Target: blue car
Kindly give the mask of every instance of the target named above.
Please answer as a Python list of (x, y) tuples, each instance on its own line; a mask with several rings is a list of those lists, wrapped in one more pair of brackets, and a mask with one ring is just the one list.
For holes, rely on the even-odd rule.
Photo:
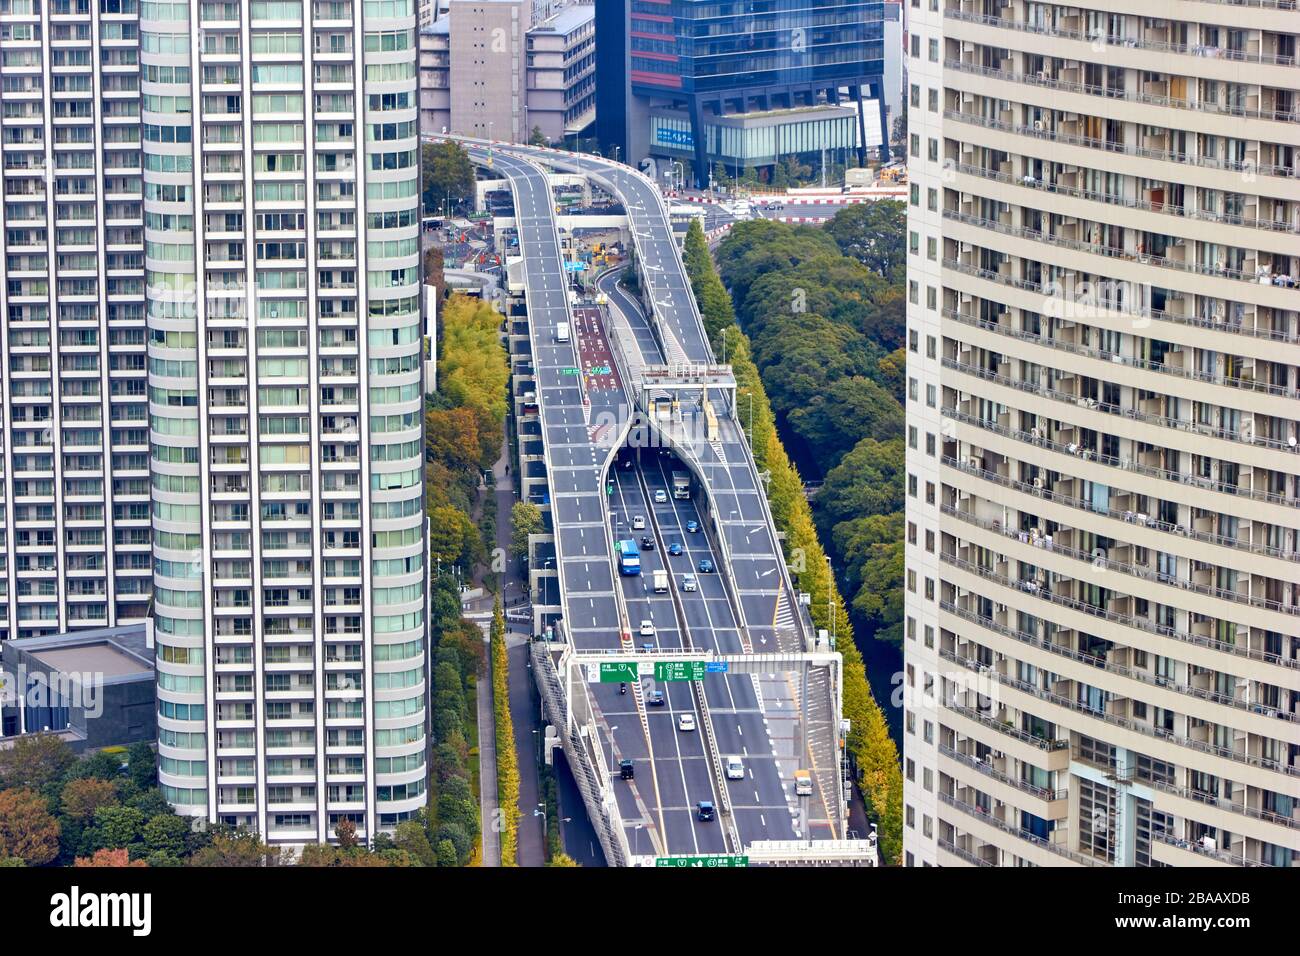
[(682, 543), (674, 541), (669, 544), (668, 549), (668, 554), (675, 556), (680, 556), (683, 552)]
[(687, 521), (686, 526), (686, 530), (690, 533), (695, 533), (699, 531), (699, 525), (697, 521), (692, 519)]
[(698, 568), (701, 573), (711, 573), (715, 571), (713, 562), (710, 559), (706, 558), (700, 560)]

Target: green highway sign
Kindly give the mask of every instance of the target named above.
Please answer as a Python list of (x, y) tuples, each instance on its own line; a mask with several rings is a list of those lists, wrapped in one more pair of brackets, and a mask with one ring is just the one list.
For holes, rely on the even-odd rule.
[(747, 867), (750, 859), (746, 856), (730, 855), (715, 855), (713, 856), (689, 856), (657, 857), (655, 863), (656, 868), (663, 867), (695, 867), (699, 868), (720, 867)]
[(706, 672), (706, 662), (701, 660), (694, 660), (690, 661), (677, 661), (655, 662), (655, 679), (662, 681), (680, 681), (703, 680)]
[(599, 682), (604, 683), (612, 683), (635, 682), (639, 680), (639, 666), (637, 661), (617, 661), (613, 662), (601, 662), (599, 666)]
[(575, 376), (580, 374), (580, 370), (575, 367), (568, 367), (560, 370), (561, 375), (566, 375)]

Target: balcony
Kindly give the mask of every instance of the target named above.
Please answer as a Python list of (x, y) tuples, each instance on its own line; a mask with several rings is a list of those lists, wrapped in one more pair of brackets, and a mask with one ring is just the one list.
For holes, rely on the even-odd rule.
[(945, 109), (944, 118), (1012, 134), (1032, 137), (1047, 141), (1180, 165), (1190, 165), (1202, 168), (1283, 178), (1294, 178), (1300, 174), (1300, 167), (1264, 164), (1193, 155), (1161, 149), (1132, 146), (1121, 143), (986, 118), (975, 114), (953, 109)]
[[(1179, 683), (1142, 670), (1119, 665), (1104, 658), (1084, 654), (1069, 647), (1050, 643), (1032, 634), (1014, 629), (947, 600), (941, 600), (940, 605), (942, 610), (997, 634), (1088, 667), (1094, 668), (1148, 685), (1245, 712), (1293, 723), (1300, 723), (1300, 719), (1297, 715), (1255, 704), (1206, 689)], [(1068, 673), (1062, 673), (1062, 679), (1079, 679)]]
[[(1151, 583), (1177, 588), (1219, 600), (1231, 602), (1286, 615), (1300, 616), (1300, 606), (1285, 603), (1176, 577), (1171, 574), (1153, 571), (1130, 562), (1115, 561), (1106, 556), (1073, 548), (1060, 543), (1053, 543), (1047, 550), (1053, 554), (1059, 554), (1078, 561), (1086, 562), (1091, 568), (1109, 570)], [(1020, 541), (1023, 532), (1013, 528), (1003, 528), (999, 522), (982, 519), (944, 503), (941, 507), (941, 512), (971, 525)]]
[[(1296, 498), (1213, 480), (1096, 452), (1073, 443), (1063, 444), (1033, 433), (1001, 425), (953, 408), (944, 408), (941, 413), (952, 420), (966, 423), (985, 431), (1062, 454), (1129, 472), (1240, 498), (1246, 498), (1290, 508), (1295, 508)], [(1052, 469), (1069, 474), (1072, 470), (1069, 465)]]
[(1292, 669), (1300, 669), (1300, 659), (1283, 658), (1278, 655), (1222, 643), (1208, 637), (1177, 630), (1148, 619), (1115, 612), (1042, 588), (1033, 583), (1014, 580), (950, 554), (943, 554), (941, 561), (1002, 586), (1112, 623), (1210, 649)]
[(1088, 866), (1103, 866), (1104, 862), (1077, 853), (1060, 844), (1044, 839), (1029, 831), (999, 819), (987, 811), (944, 793), (938, 794), (940, 801), (984, 822), (1010, 835), (1079, 865)]
[(1082, 94), (1102, 99), (1141, 103), (1145, 105), (1239, 118), (1284, 123), (1295, 123), (1300, 115), (1293, 111), (1263, 110), (1213, 102), (1199, 102), (1142, 90), (1131, 90), (1115, 87), (1106, 87), (1053, 77), (1041, 73), (1031, 74), (1013, 72), (948, 58), (943, 61), (945, 69), (1012, 83), (1018, 86), (1033, 86), (1066, 93)]
[[(944, 12), (946, 18), (1032, 34), (1105, 45), (1179, 54), (1202, 58), (1223, 59), (1235, 62), (1285, 66), (1296, 66), (1296, 57), (1253, 53), (1233, 49), (1156, 41), (1138, 37), (1109, 35), (1100, 29), (1085, 31), (1057, 28), (947, 7)], [(1295, 0), (1251, 0), (1249, 6), (1280, 10), (1295, 10)], [(1243, 5), (1241, 0), (1203, 0), (1203, 2), (1218, 2), (1236, 6)], [(1195, 69), (1195, 64), (1188, 63), (1188, 69)]]
[[(1293, 289), (1300, 285), (1300, 278), (1289, 274), (1278, 276), (1255, 271), (1251, 272), (1218, 265), (1209, 266), (1174, 258), (1068, 238), (1023, 227), (1019, 227), (950, 209), (944, 209), (943, 218), (979, 228), (1050, 246), (1146, 266), (1152, 266), (1212, 278), (1228, 279), (1257, 286), (1263, 284)], [(1269, 283), (1261, 282), (1267, 276)]]
[[(1300, 444), (1294, 435), (1286, 441), (1256, 434), (1253, 430), (1239, 431), (1205, 425), (1192, 421), (1143, 412), (1135, 408), (1127, 408), (1003, 375), (945, 357), (942, 366), (997, 384), (1074, 406), (1079, 406), (1126, 419), (1209, 437), (1293, 453), (1300, 452)], [(1072, 345), (944, 309), (944, 315), (951, 320), (1038, 345), (1101, 360), (1110, 355), (1108, 361), (1147, 371), (1193, 377), (1203, 375), (1165, 365), (1126, 357), (1096, 349)], [(1243, 380), (1203, 376), (1211, 384), (1238, 387)], [(1286, 463), (1300, 469), (1300, 461)]]
[(1003, 685), (1047, 703), (1147, 737), (1162, 740), (1225, 760), (1294, 777), (1300, 777), (1300, 767), (1282, 763), (1276, 760), (1240, 752), (1205, 741), (1189, 738), (1118, 715), (1092, 709), (1078, 702), (1043, 689), (1035, 685), (986, 667), (975, 659), (963, 657), (952, 651), (940, 650), (940, 657), (971, 671), (991, 676)]

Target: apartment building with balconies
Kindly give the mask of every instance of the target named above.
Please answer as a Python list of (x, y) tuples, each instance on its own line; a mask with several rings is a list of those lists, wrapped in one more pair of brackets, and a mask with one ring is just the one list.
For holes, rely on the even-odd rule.
[(415, 0), (282, 0), (143, 2), (140, 21), (155, 624), (158, 652), (160, 783), (181, 813), (255, 829), (273, 844), (329, 841), (344, 820), (365, 840), (409, 817), (427, 802), (427, 664), (418, 213), (419, 175)]
[(1148, 10), (1108, 0), (1074, 3), (985, 0), (908, 0), (909, 216), (905, 783), (905, 860), (911, 865), (1300, 865), (1300, 102), (1300, 12), (1291, 1), (1168, 0)]
[(0, 0), (0, 444), (0, 638), (39, 637), (73, 629), (116, 626), (144, 620), (150, 597), (148, 429), (145, 393), (144, 253), (141, 214), (141, 101), (138, 56), (138, 3), (134, 0)]

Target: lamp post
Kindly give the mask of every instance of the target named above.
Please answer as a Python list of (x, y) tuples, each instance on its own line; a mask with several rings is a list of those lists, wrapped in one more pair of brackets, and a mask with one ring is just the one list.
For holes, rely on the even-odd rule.
[(611, 774), (612, 773), (614, 754), (614, 733), (620, 728), (616, 725), (609, 727), (608, 732), (610, 751), (609, 763)]

